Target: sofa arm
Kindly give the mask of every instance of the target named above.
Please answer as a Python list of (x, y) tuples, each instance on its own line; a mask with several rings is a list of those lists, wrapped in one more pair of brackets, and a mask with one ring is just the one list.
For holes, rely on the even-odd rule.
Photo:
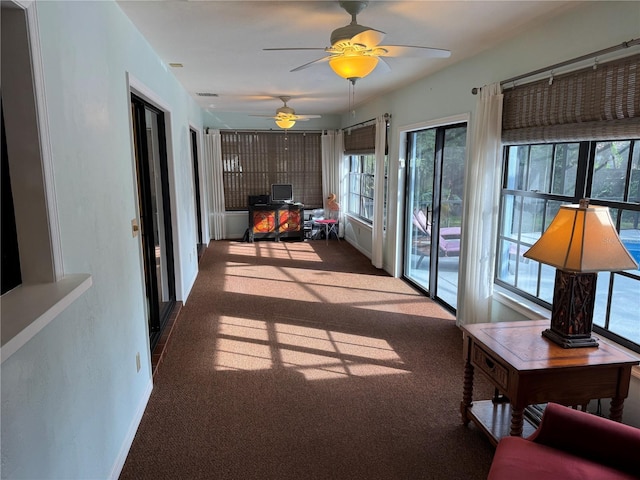
[(591, 414), (550, 402), (546, 407), (540, 424), (537, 429), (528, 439), (532, 441), (565, 451), (574, 455), (592, 460), (638, 476), (640, 477), (640, 463), (637, 459), (637, 452), (640, 452), (640, 429)]

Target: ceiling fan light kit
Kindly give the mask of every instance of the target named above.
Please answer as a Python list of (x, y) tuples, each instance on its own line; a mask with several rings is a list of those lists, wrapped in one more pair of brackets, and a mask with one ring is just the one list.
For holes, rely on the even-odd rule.
[[(324, 57), (306, 63), (291, 70), (294, 72), (325, 63), (329, 63), (330, 67), (336, 75), (351, 82), (350, 89), (349, 110), (351, 111), (352, 94), (356, 81), (369, 75), (376, 68), (389, 71), (390, 67), (382, 57), (399, 57), (446, 58), (450, 56), (450, 51), (442, 49), (421, 46), (403, 45), (380, 45), (384, 38), (385, 32), (366, 26), (358, 24), (356, 16), (369, 5), (369, 1), (362, 0), (358, 1), (339, 1), (339, 6), (352, 16), (350, 24), (333, 30), (330, 37), (330, 47), (320, 48), (297, 47), (291, 48), (264, 48), (269, 51), (282, 51), (319, 50), (325, 53)], [(302, 116), (296, 115), (294, 111), (286, 105), (290, 97), (279, 97), (286, 104), (277, 111), (277, 115), (273, 117), (279, 127), (284, 129), (291, 128), (297, 120), (305, 120), (319, 117), (306, 115)]]
[(320, 115), (297, 115), (294, 109), (287, 106), (287, 102), (292, 98), (288, 96), (279, 96), (280, 100), (285, 104), (276, 110), (276, 116), (266, 115), (251, 115), (253, 116), (273, 118), (277, 126), (285, 130), (293, 127), (297, 121), (306, 121), (315, 118), (320, 118)]
[(333, 30), (330, 37), (330, 47), (322, 48), (267, 48), (263, 50), (323, 50), (328, 56), (317, 59), (295, 68), (290, 71), (295, 72), (316, 65), (328, 62), (333, 71), (339, 76), (350, 80), (353, 85), (357, 79), (368, 75), (379, 65), (389, 68), (381, 57), (391, 57), (412, 56), (426, 58), (447, 58), (451, 53), (447, 50), (421, 46), (403, 45), (380, 45), (385, 36), (384, 32), (357, 23), (356, 16), (367, 7), (369, 1), (361, 0), (359, 1), (339, 1), (340, 6), (351, 15), (351, 24)]
[(368, 75), (374, 70), (378, 63), (378, 57), (369, 55), (363, 52), (352, 51), (339, 56), (334, 56), (329, 59), (329, 65), (336, 74), (341, 77), (350, 80), (353, 84), (358, 79), (363, 78)]
[(275, 118), (275, 122), (277, 126), (283, 129), (288, 129), (292, 128), (295, 124), (296, 122), (293, 120), (289, 118), (283, 117), (279, 118)]

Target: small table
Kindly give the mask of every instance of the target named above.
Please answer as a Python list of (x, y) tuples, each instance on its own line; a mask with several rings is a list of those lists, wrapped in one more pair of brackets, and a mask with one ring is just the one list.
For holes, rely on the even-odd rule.
[[(542, 336), (541, 332), (550, 325), (548, 320), (474, 324), (463, 326), (463, 353), (465, 362), (463, 396), (460, 407), (463, 424), (467, 425), (471, 421), (487, 434), (495, 446), (500, 438), (507, 435), (517, 436), (528, 435), (536, 428), (524, 417), (525, 408), (529, 405), (550, 402), (571, 406), (586, 406), (591, 399), (611, 398), (610, 418), (621, 422), (624, 400), (628, 395), (632, 367), (640, 363), (638, 359), (611, 345), (601, 342), (599, 347), (565, 349)], [(504, 402), (492, 400), (472, 402), (474, 372), (476, 368), (483, 373), (502, 395), (508, 399)]]
[(334, 219), (326, 219), (322, 218), (324, 219), (313, 220), (314, 223), (319, 225), (324, 226), (325, 236), (326, 241), (328, 245), (329, 236), (333, 232), (336, 236), (337, 240), (339, 241), (339, 233), (337, 230), (338, 220)]

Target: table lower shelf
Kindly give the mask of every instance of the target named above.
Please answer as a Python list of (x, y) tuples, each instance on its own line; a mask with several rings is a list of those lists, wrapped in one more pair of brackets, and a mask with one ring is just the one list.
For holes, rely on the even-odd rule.
[[(508, 403), (495, 403), (489, 399), (484, 401), (474, 401), (472, 406), (468, 407), (467, 412), (468, 418), (482, 430), (489, 438), (492, 444), (496, 446), (501, 437), (510, 436), (511, 420), (511, 405)], [(523, 437), (527, 437), (535, 431), (536, 427), (525, 416), (523, 420)]]

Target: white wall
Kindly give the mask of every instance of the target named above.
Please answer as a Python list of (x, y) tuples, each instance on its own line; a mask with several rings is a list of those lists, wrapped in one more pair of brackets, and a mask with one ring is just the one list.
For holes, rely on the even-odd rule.
[[(171, 111), (170, 161), (178, 299), (186, 299), (197, 273), (196, 234), (189, 132), (189, 124), (202, 129), (201, 111), (114, 2), (38, 2), (37, 6), (64, 265), (65, 273), (90, 273), (94, 284), (84, 295), (2, 364), (2, 478), (32, 478), (81, 479), (116, 477), (151, 389), (149, 346), (140, 243), (131, 233), (131, 220), (137, 216), (135, 166), (132, 151), (127, 73), (131, 74)], [(142, 370), (136, 374), (136, 352), (142, 353)]]

